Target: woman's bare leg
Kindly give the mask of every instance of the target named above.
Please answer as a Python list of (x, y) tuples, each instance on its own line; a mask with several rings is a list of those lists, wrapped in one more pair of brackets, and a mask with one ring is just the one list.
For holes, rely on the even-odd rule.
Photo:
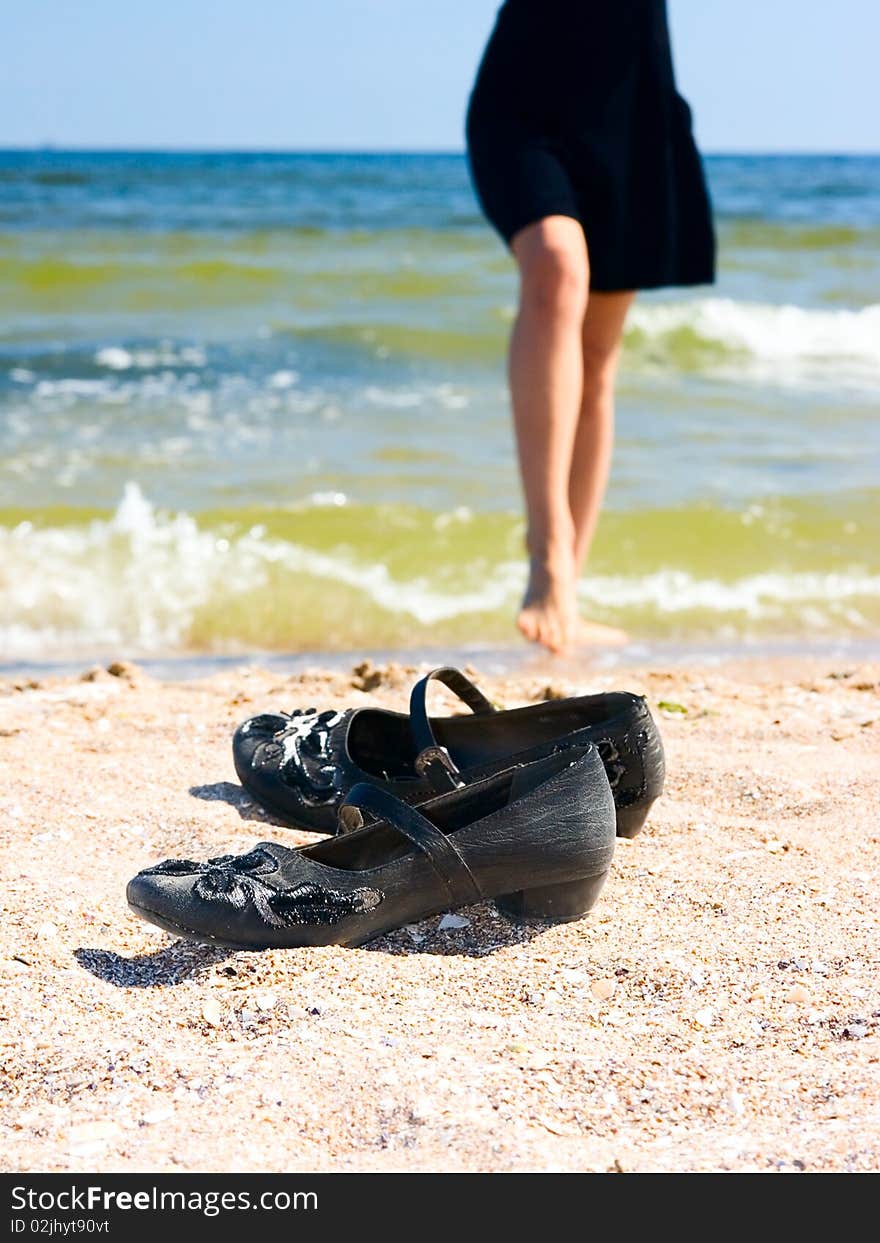
[(582, 333), (588, 298), (589, 270), (586, 244), (581, 224), (570, 217), (548, 217), (518, 232), (511, 244), (520, 272), (520, 305), (510, 344), (509, 375), (518, 454), (527, 511), (527, 547), (530, 561), (529, 581), (517, 625), (525, 636), (556, 652), (568, 648), (577, 628), (575, 593), (577, 570), (575, 551), (577, 536), (569, 498), (573, 451), (581, 413), (584, 381)]
[[(589, 553), (609, 475), (614, 437), (614, 389), (626, 316), (634, 298), (633, 292), (595, 293), (590, 295), (582, 329), (583, 395), (571, 460), (568, 496), (575, 531), (574, 546), (576, 573), (580, 571)], [(625, 639), (623, 632), (582, 620), (577, 628), (580, 639), (610, 642)]]

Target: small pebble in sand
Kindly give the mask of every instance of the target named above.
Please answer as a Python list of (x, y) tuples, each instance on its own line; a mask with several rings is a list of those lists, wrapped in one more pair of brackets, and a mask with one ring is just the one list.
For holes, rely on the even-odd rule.
[(99, 1120), (79, 1124), (71, 1126), (68, 1137), (71, 1146), (76, 1146), (106, 1141), (116, 1136), (120, 1128), (113, 1122)]
[(80, 682), (95, 682), (108, 677), (108, 671), (101, 666), (95, 665), (84, 671), (80, 676)]
[(261, 991), (255, 995), (255, 1003), (258, 1010), (265, 1012), (274, 1009), (277, 1003), (277, 998), (275, 994), (270, 991)]
[(142, 1124), (147, 1125), (155, 1125), (165, 1121), (172, 1117), (174, 1112), (172, 1108), (167, 1106), (158, 1108), (145, 1112), (141, 1120)]
[(222, 1020), (222, 1009), (220, 1004), (215, 998), (209, 998), (204, 1003), (202, 1009), (202, 1016), (205, 1022), (210, 1026), (214, 1027), (219, 1026)]
[(799, 1004), (799, 1005), (807, 1003), (810, 999), (810, 995), (807, 989), (801, 984), (797, 984), (790, 989), (785, 996), (784, 1000), (788, 1003)]
[(123, 678), (132, 680), (140, 674), (140, 669), (136, 664), (126, 661), (121, 660), (111, 662), (107, 667), (106, 672), (114, 677)]
[(41, 939), (47, 939), (55, 937), (58, 933), (58, 929), (56, 925), (50, 922), (44, 922), (37, 930), (37, 937)]
[(863, 1039), (868, 1033), (868, 1029), (866, 1025), (861, 1023), (853, 1023), (844, 1028), (844, 1036), (849, 1039)]
[(432, 1102), (428, 1099), (424, 1097), (420, 1097), (413, 1101), (409, 1111), (411, 1120), (415, 1123), (422, 1123), (427, 1121), (436, 1111)]
[(438, 931), (458, 930), (470, 925), (470, 920), (455, 914), (448, 913), (443, 916), (438, 925)]
[(610, 999), (613, 995), (616, 989), (616, 981), (611, 978), (602, 978), (596, 980), (591, 984), (590, 989), (592, 996), (597, 1000), (604, 1001)]
[(696, 1026), (702, 1028), (710, 1028), (715, 1022), (716, 1017), (715, 1011), (708, 1007), (703, 1007), (695, 1013), (693, 1021)]

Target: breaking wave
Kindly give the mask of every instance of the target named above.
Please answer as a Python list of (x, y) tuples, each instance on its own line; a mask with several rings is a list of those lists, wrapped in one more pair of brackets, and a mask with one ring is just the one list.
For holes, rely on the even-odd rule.
[[(349, 514), (344, 498), (317, 496), (296, 514), (298, 537), (279, 520), (253, 521), (243, 513), (237, 522), (158, 512), (132, 483), (114, 514), (77, 522), (24, 519), (0, 528), (0, 648), (6, 661), (123, 650), (128, 653), (349, 648), (505, 639), (523, 582), (523, 563), (511, 553), (519, 532), (514, 519), (504, 517), (504, 529), (485, 535), (486, 517), (463, 511), (440, 515), (407, 511), (395, 529), (388, 516), (362, 505)], [(725, 578), (695, 565), (630, 566), (624, 574), (600, 556), (579, 590), (590, 615), (629, 627), (643, 635), (723, 635), (875, 631), (880, 621), (880, 575), (860, 563), (793, 568), (775, 564)], [(411, 539), (410, 552), (380, 556), (381, 532)], [(625, 514), (615, 518), (632, 530), (649, 528), (651, 514)], [(685, 561), (686, 542), (670, 549), (670, 560)], [(738, 515), (730, 515), (731, 530), (750, 531)], [(694, 521), (692, 513), (677, 517), (682, 532)]]

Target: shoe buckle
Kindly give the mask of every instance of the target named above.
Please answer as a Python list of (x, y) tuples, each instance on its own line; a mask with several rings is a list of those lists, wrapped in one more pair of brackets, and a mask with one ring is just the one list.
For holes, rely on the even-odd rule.
[[(465, 784), (447, 749), (439, 745), (433, 745), (423, 749), (416, 758), (414, 766), (418, 775), (423, 778), (432, 779), (432, 767), (438, 765), (445, 771), (447, 787), (453, 789), (461, 788)], [(434, 775), (438, 775), (436, 769), (434, 767)]]

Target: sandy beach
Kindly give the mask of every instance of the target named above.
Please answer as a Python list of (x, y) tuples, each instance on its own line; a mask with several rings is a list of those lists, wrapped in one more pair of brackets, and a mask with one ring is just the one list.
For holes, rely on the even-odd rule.
[(235, 954), (178, 942), (136, 919), (124, 905), (124, 883), (137, 869), (172, 854), (196, 857), (243, 850), (269, 837), (292, 844), (309, 839), (278, 826), (246, 797), (235, 779), (228, 740), (237, 721), (267, 707), (384, 705), (402, 708), (417, 669), (402, 664), (288, 676), (248, 669), (179, 684), (155, 682), (135, 667), (0, 685), (0, 834), (4, 898), (0, 934), (0, 1165), (7, 1170), (101, 1171), (540, 1170), (871, 1170), (880, 1163), (880, 907), (880, 666), (836, 665), (828, 659), (771, 660), (690, 669), (651, 667), (592, 673), (567, 667), (480, 680), (505, 707), (556, 695), (624, 687), (646, 693), (662, 728), (668, 757), (668, 787), (640, 839), (618, 844), (613, 874), (597, 907), (583, 922), (548, 928), (510, 923), (488, 905), (467, 909), (449, 928), (437, 916), (364, 947)]

